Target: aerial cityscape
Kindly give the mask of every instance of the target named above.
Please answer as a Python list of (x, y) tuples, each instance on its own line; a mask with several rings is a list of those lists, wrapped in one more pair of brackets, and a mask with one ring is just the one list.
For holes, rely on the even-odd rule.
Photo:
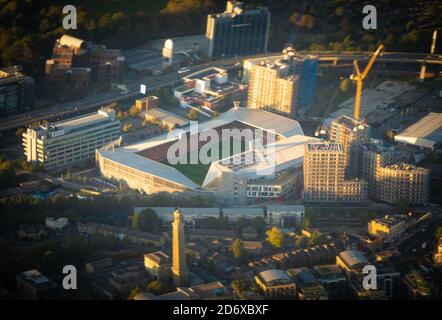
[[(388, 0), (361, 1), (243, 0), (157, 0), (43, 1), (0, 1), (0, 300), (135, 300), (139, 301), (208, 300), (440, 300), (442, 296), (442, 41), (442, 2), (412, 0), (400, 5)], [(176, 314), (204, 314), (214, 310), (186, 309), (183, 302)], [(257, 303), (247, 314), (264, 312), (268, 306)]]

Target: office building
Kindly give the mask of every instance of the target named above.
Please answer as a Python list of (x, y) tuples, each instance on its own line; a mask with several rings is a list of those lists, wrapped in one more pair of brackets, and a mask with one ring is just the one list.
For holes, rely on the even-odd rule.
[(52, 57), (46, 61), (45, 71), (46, 79), (49, 84), (74, 85), (72, 86), (86, 88), (92, 79), (102, 83), (121, 83), (123, 74), (125, 59), (121, 54), (121, 50), (115, 50), (107, 49), (104, 45), (100, 45), (89, 42), (68, 35), (64, 35), (59, 39), (57, 39), (53, 48)]
[(171, 278), (171, 271), (172, 265), (170, 257), (162, 251), (150, 253), (144, 255), (144, 265), (148, 273), (154, 278), (162, 282), (168, 282)]
[(259, 273), (255, 278), (256, 283), (266, 299), (273, 300), (285, 300), (283, 299), (291, 300), (296, 298), (296, 285), (294, 281), (289, 277), (286, 271), (277, 269), (267, 270)]
[(184, 228), (184, 223), (182, 215), (178, 208), (174, 213), (174, 220), (172, 224), (173, 229), (172, 233), (173, 239), (173, 247), (172, 270), (172, 275), (176, 286), (185, 286), (189, 281), (189, 271), (187, 266), (185, 245)]
[(34, 105), (34, 80), (30, 77), (23, 74), (19, 66), (16, 66), (7, 68), (0, 69), (0, 119), (12, 115), (33, 109)]
[(213, 14), (209, 14), (207, 18), (206, 37), (208, 44), (208, 56), (212, 58), (222, 58), (263, 53), (267, 52), (270, 23), (270, 13), (267, 8), (260, 7), (251, 9), (244, 9), (244, 3), (241, 2), (235, 1), (227, 1), (227, 7), (224, 13)]
[(347, 160), (343, 145), (337, 144), (322, 143), (320, 144), (309, 144), (305, 145), (304, 163), (304, 186), (303, 197), (305, 202), (359, 202), (366, 201), (367, 197), (367, 182), (358, 179), (350, 180), (345, 179), (345, 172)]
[(290, 47), (285, 49), (283, 56), (257, 59), (251, 59), (244, 62), (247, 74), (249, 85), (247, 106), (250, 108), (264, 109), (290, 117), (304, 113), (310, 107), (314, 100), (316, 91), (316, 81), (318, 60), (316, 56), (296, 54), (293, 48)]
[(28, 271), (22, 272), (17, 275), (16, 280), (18, 295), (20, 299), (31, 300), (56, 299), (57, 284), (41, 273), (37, 270), (30, 270)]
[(85, 160), (93, 159), (96, 150), (119, 138), (121, 133), (120, 122), (115, 117), (115, 111), (108, 108), (103, 108), (94, 113), (55, 123), (49, 123), (27, 129), (27, 132), (23, 134), (23, 145), (26, 158), (28, 162), (34, 162), (42, 165), (47, 169), (57, 169), (66, 167)]

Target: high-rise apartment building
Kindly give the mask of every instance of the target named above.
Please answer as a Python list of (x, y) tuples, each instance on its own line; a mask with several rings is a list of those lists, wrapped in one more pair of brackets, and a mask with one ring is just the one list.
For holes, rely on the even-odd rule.
[(174, 213), (174, 220), (172, 224), (173, 230), (172, 229), (173, 243), (173, 248), (172, 273), (175, 285), (178, 286), (184, 286), (188, 285), (189, 279), (189, 271), (187, 266), (185, 246), (184, 225), (183, 216), (179, 209), (176, 209)]
[(266, 8), (244, 9), (244, 3), (236, 1), (227, 1), (227, 7), (224, 13), (212, 14), (208, 15), (207, 19), (206, 38), (208, 42), (208, 56), (213, 58), (230, 57), (263, 53), (267, 52), (270, 22), (270, 11)]
[(346, 153), (342, 144), (319, 143), (317, 144), (308, 144), (305, 146), (304, 161), (304, 188), (303, 197), (305, 202), (360, 202), (367, 200), (367, 182), (358, 179), (350, 180), (345, 179), (346, 159)]
[(293, 48), (286, 48), (282, 56), (274, 58), (260, 59), (250, 59), (245, 62), (247, 77), (249, 81), (248, 101), (246, 105), (250, 108), (264, 109), (287, 116), (292, 117), (299, 114), (303, 114), (314, 101), (316, 86), (316, 76), (318, 59), (314, 56), (304, 56), (296, 55)]
[(15, 66), (7, 68), (0, 69), (0, 118), (2, 118), (19, 113), (23, 112), (34, 107), (34, 82), (32, 78), (23, 74), (19, 66)]
[(346, 155), (346, 176), (351, 177), (357, 177), (361, 176), (361, 165), (360, 167), (361, 158), (360, 145), (367, 142), (369, 137), (369, 126), (365, 123), (357, 121), (346, 116), (333, 120), (330, 126), (330, 142), (338, 144), (341, 144)]
[(367, 181), (368, 185), (368, 193), (369, 197), (375, 198), (379, 191), (378, 179), (379, 175), (379, 171), (385, 166), (392, 163), (394, 156), (394, 151), (392, 147), (386, 147), (378, 144), (370, 143), (360, 145), (361, 157), (361, 164), (362, 174), (363, 178)]
[(119, 138), (121, 134), (120, 121), (115, 118), (115, 111), (108, 108), (102, 108), (98, 112), (56, 123), (50, 123), (33, 128), (28, 128), (26, 133), (23, 134), (23, 143), (24, 151), (27, 161), (38, 163), (49, 169), (62, 168), (81, 161), (93, 158), (96, 150)]
[(360, 154), (361, 158), (362, 176), (368, 183), (368, 194), (370, 198), (390, 203), (394, 203), (399, 200), (403, 200), (413, 204), (427, 204), (429, 195), (429, 185), (430, 181), (428, 169), (423, 168), (399, 162), (402, 155), (395, 148), (372, 143), (359, 145)]
[(378, 169), (375, 183), (377, 184), (376, 191), (373, 198), (390, 203), (394, 203), (400, 200), (408, 202), (410, 204), (426, 205), (429, 200), (430, 178), (430, 170), (425, 168), (409, 164), (398, 163), (398, 164), (387, 165)]

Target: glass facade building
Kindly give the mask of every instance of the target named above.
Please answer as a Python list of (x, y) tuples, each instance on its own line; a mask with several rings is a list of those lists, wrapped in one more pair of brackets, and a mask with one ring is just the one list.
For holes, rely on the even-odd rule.
[(267, 52), (270, 21), (270, 13), (267, 8), (258, 8), (247, 10), (243, 10), (243, 3), (234, 1), (228, 1), (227, 9), (224, 13), (218, 14), (210, 14), (207, 19), (206, 38), (208, 42), (208, 56), (212, 58), (220, 58), (263, 53)]

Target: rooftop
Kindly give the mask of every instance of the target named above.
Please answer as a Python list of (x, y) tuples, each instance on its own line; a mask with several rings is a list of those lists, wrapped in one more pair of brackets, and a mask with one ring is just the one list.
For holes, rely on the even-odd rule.
[(203, 184), (203, 186), (210, 184), (213, 180), (224, 172), (229, 171), (239, 173), (252, 179), (265, 175), (271, 175), (291, 167), (301, 166), (303, 162), (304, 152), (304, 145), (308, 143), (319, 142), (319, 139), (301, 135), (295, 135), (288, 138), (280, 140), (265, 146), (262, 151), (252, 150), (248, 150), (239, 154), (235, 155), (231, 157), (225, 158), (213, 163)]
[(12, 66), (14, 67), (9, 67), (0, 69), (0, 85), (4, 85), (18, 81), (31, 81), (31, 78), (26, 76), (21, 72), (21, 68), (18, 66)]
[(421, 167), (416, 166), (411, 164), (402, 163), (398, 163), (396, 164), (392, 164), (384, 167), (387, 169), (395, 170), (398, 171), (402, 171), (411, 173), (416, 172), (427, 172), (428, 170), (428, 169)]
[(358, 268), (363, 265), (369, 264), (369, 262), (362, 252), (355, 250), (349, 250), (339, 253), (339, 256), (349, 268), (354, 269), (354, 268)]
[(259, 276), (266, 284), (271, 285), (276, 285), (282, 283), (291, 283), (293, 282), (289, 276), (288, 275), (286, 271), (278, 269), (273, 269), (271, 270), (267, 270), (260, 273), (259, 272)]
[(436, 143), (442, 143), (442, 113), (430, 113), (397, 135), (395, 137), (395, 141), (400, 142), (417, 145), (425, 147), (433, 148)]
[(44, 275), (39, 271), (35, 269), (32, 270), (26, 271), (19, 274), (18, 276), (22, 279), (27, 282), (31, 285), (35, 287), (46, 286), (54, 282)]
[(188, 124), (187, 120), (183, 118), (178, 116), (175, 114), (160, 108), (153, 108), (143, 113), (147, 116), (149, 116), (154, 117), (161, 121), (169, 123), (174, 124), (179, 127), (180, 127), (184, 126)]
[(158, 252), (154, 252), (147, 254), (145, 254), (144, 257), (149, 259), (159, 264), (161, 264), (170, 263), (171, 261), (170, 257), (168, 255), (161, 251), (156, 251)]
[(314, 144), (307, 144), (308, 152), (343, 152), (342, 146), (341, 144), (323, 143), (316, 143)]
[(96, 112), (67, 120), (59, 122), (42, 125), (38, 128), (51, 133), (51, 137), (55, 137), (87, 127), (111, 120), (111, 119), (115, 119), (115, 111), (108, 108), (102, 108)]

